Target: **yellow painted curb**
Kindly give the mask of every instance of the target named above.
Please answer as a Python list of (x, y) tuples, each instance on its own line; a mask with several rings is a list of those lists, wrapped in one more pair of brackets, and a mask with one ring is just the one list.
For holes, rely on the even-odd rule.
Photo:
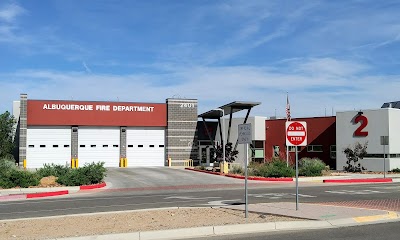
[(369, 216), (359, 217), (353, 218), (355, 221), (360, 223), (365, 222), (369, 222), (383, 220), (392, 219), (396, 219), (398, 218), (398, 214), (395, 212), (390, 212), (389, 210), (388, 214), (381, 215), (377, 215)]

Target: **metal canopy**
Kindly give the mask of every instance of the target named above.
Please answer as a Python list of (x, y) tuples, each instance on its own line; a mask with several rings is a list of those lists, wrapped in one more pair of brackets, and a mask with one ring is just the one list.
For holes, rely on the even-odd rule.
[[(246, 117), (244, 119), (243, 123), (246, 123), (249, 116), (250, 112), (253, 107), (262, 104), (259, 102), (251, 102), (239, 101), (235, 101), (215, 109), (213, 109), (199, 115), (197, 117), (202, 118), (203, 124), (215, 151), (217, 150), (215, 144), (214, 140), (208, 130), (207, 125), (205, 119), (218, 119), (219, 132), (221, 140), (221, 145), (225, 147), (224, 139), (222, 131), (221, 118), (226, 115), (230, 115), (229, 120), (228, 133), (226, 141), (227, 143), (230, 142), (230, 135), (232, 124), (232, 117), (233, 113), (243, 110), (247, 109)], [(236, 151), (238, 145), (238, 141), (237, 139), (234, 147), (234, 151)], [(224, 114), (223, 116), (222, 111)]]
[(230, 115), (236, 112), (240, 111), (244, 109), (250, 109), (253, 107), (261, 104), (261, 102), (253, 102), (239, 101), (235, 101), (228, 104), (222, 106), (218, 108), (210, 110), (206, 112), (199, 115), (197, 116), (206, 119), (218, 119), (222, 116), (222, 112), (217, 109), (223, 109), (225, 115)]

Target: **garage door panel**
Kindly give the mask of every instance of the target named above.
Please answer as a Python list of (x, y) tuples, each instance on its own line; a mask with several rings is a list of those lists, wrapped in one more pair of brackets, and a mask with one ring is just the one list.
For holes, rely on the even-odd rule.
[(78, 152), (79, 166), (83, 166), (90, 163), (95, 162), (105, 162), (104, 167), (118, 167), (119, 163), (120, 150), (119, 147), (120, 137), (120, 133), (119, 128), (113, 127), (79, 127), (78, 132)]
[(165, 128), (147, 128), (131, 127), (127, 129), (127, 150), (128, 166), (164, 166), (165, 154), (164, 144), (165, 142)]
[(45, 164), (49, 164), (53, 163), (57, 165), (64, 165), (69, 164), (71, 157), (71, 127), (56, 127), (34, 126), (29, 126), (27, 130), (27, 168), (41, 168)]

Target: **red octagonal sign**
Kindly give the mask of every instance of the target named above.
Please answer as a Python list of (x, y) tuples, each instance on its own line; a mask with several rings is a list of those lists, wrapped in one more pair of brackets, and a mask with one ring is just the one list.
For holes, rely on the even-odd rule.
[(289, 121), (287, 122), (286, 123), (286, 145), (289, 146), (306, 146), (307, 144), (307, 126), (306, 122), (301, 122)]

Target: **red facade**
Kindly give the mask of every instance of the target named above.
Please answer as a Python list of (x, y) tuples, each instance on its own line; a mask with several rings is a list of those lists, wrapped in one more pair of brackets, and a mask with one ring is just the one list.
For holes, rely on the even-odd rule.
[[(304, 118), (292, 119), (292, 121), (305, 121), (307, 124), (307, 140), (308, 146), (318, 146), (319, 149), (322, 145), (322, 151), (308, 151), (308, 147), (301, 147), (298, 156), (300, 160), (302, 157), (318, 158), (322, 160), (333, 169), (336, 165), (336, 160), (333, 154), (331, 156), (331, 146), (336, 146), (336, 117), (316, 117), (314, 118)], [(285, 125), (286, 119), (275, 119), (273, 120), (266, 120), (266, 130), (265, 153), (265, 159), (271, 159), (274, 155), (274, 146), (279, 146), (280, 153), (280, 157), (286, 159), (286, 152)], [(292, 164), (295, 160), (295, 152), (289, 152), (289, 160)]]
[(80, 126), (138, 126), (145, 127), (150, 126), (163, 127), (167, 126), (167, 109), (166, 104), (158, 103), (133, 103), (111, 102), (94, 102), (72, 101), (37, 100), (28, 100), (27, 105), (27, 122), (28, 126), (36, 125), (49, 126), (71, 126), (75, 125)]

